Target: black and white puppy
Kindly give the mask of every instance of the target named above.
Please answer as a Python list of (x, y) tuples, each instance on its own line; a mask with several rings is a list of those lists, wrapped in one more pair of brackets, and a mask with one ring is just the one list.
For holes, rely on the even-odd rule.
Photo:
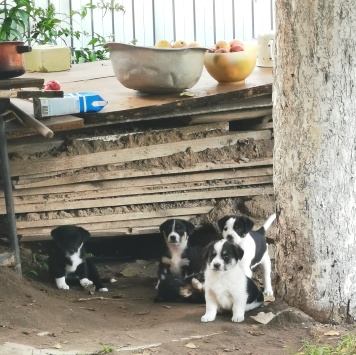
[(205, 303), (204, 290), (202, 284), (202, 273), (194, 274), (183, 279), (177, 278), (167, 271), (164, 275), (164, 273), (159, 274), (160, 280), (157, 289), (157, 294), (154, 302), (182, 302), (201, 303)]
[(183, 279), (184, 278), (200, 271), (203, 263), (203, 248), (200, 246), (192, 247), (189, 242), (189, 238), (195, 230), (195, 226), (191, 222), (180, 219), (169, 219), (160, 225), (160, 233), (164, 236), (166, 247), (160, 262), (159, 271), (159, 275), (161, 270), (165, 273), (168, 265), (168, 270), (174, 277)]
[(81, 285), (85, 288), (92, 286), (94, 284), (96, 290), (104, 292), (109, 290), (103, 286), (97, 268), (91, 259), (86, 259), (85, 254), (85, 242), (90, 238), (90, 233), (84, 228), (72, 225), (66, 225), (55, 228), (51, 231), (51, 235), (55, 242), (54, 247), (49, 256), (48, 262), (50, 277), (54, 279), (58, 288), (65, 290), (70, 289), (65, 279), (68, 277), (78, 277)]
[(244, 255), (240, 263), (245, 275), (251, 278), (252, 276), (252, 269), (260, 264), (263, 271), (263, 275), (264, 293), (269, 296), (273, 296), (273, 291), (271, 281), (271, 262), (268, 251), (268, 245), (264, 234), (276, 218), (276, 214), (272, 214), (258, 231), (251, 231), (255, 223), (247, 217), (241, 216), (226, 216), (218, 220), (218, 225), (222, 233), (223, 238), (240, 246), (244, 251)]
[(246, 311), (259, 307), (264, 303), (264, 297), (262, 292), (250, 278), (245, 275), (238, 261), (242, 259), (244, 251), (236, 244), (223, 239), (219, 241), (210, 243), (207, 249), (205, 257), (206, 264), (204, 285), (205, 289), (206, 311), (200, 320), (203, 322), (209, 322), (215, 320), (217, 312), (221, 310), (232, 310), (233, 315), (231, 320), (234, 322), (242, 322)]

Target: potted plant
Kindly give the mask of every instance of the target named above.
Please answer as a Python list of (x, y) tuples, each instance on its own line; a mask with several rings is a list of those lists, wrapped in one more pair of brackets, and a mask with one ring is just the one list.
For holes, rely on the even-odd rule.
[[(67, 14), (57, 13), (54, 5), (50, 2), (47, 8), (36, 7), (33, 0), (0, 0), (0, 18), (5, 19), (0, 25), (0, 41), (24, 41), (31, 45), (58, 45), (61, 39), (65, 43), (66, 47), (70, 48), (67, 42), (72, 37), (79, 39), (82, 37), (88, 37), (88, 34), (84, 31), (73, 30), (72, 22), (77, 20), (81, 20), (85, 18), (91, 10), (98, 8), (103, 11), (103, 16), (109, 11), (124, 11), (124, 7), (112, 0), (108, 2), (101, 0), (95, 5), (89, 3), (80, 7), (80, 9)], [(81, 53), (85, 53), (83, 60), (80, 55), (75, 57), (77, 62), (90, 61), (105, 58), (106, 49), (101, 46), (106, 42), (104, 37), (96, 33), (93, 36), (88, 38), (88, 44), (84, 49), (80, 49)]]

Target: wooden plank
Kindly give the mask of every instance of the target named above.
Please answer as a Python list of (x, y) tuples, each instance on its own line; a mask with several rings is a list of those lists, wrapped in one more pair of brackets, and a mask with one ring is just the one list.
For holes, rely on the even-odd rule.
[(208, 195), (206, 191), (159, 194), (144, 195), (96, 199), (86, 199), (74, 201), (68, 201), (31, 204), (24, 205), (20, 204), (15, 206), (15, 213), (25, 213), (51, 211), (72, 210), (78, 209), (97, 208), (131, 205), (136, 205), (184, 201), (188, 201), (203, 200), (207, 198), (223, 198), (264, 194), (267, 190), (267, 194), (273, 193), (273, 188), (265, 187), (259, 187), (257, 188), (239, 188), (224, 190), (210, 190)]
[(55, 97), (59, 98), (63, 98), (64, 94), (63, 91), (55, 91), (51, 90), (49, 91), (35, 90), (37, 91), (31, 90), (0, 90), (0, 99), (7, 98), (18, 98), (22, 99), (37, 98), (51, 98)]
[[(78, 117), (67, 115), (63, 116), (57, 116), (42, 120), (45, 125), (53, 131), (62, 131), (79, 128), (84, 128), (84, 120)], [(6, 126), (6, 131), (7, 139), (11, 139), (30, 136), (37, 135), (37, 133), (33, 128), (23, 127), (19, 128), (19, 126), (14, 124), (12, 125), (10, 124)]]
[(199, 123), (216, 122), (223, 122), (239, 120), (255, 118), (264, 116), (272, 113), (272, 108), (250, 108), (252, 109), (240, 110), (236, 110), (232, 112), (223, 112), (213, 113), (198, 115), (193, 115), (191, 122), (193, 124)]
[(18, 88), (16, 89), (32, 87), (42, 88), (42, 87), (44, 83), (44, 79), (40, 77), (34, 78), (29, 78), (22, 76), (22, 77), (6, 79), (1, 79), (0, 82), (0, 89), (4, 90), (13, 89)]
[(43, 159), (18, 162), (19, 161), (10, 162), (10, 171), (12, 176), (31, 174), (42, 172), (62, 170), (72, 170), (86, 167), (120, 163), (133, 161), (167, 156), (184, 151), (188, 148), (195, 152), (202, 151), (208, 149), (220, 148), (236, 144), (239, 140), (252, 139), (258, 140), (271, 139), (271, 133), (268, 129), (264, 131), (248, 132), (242, 132), (215, 137), (210, 137), (202, 139), (190, 140), (164, 144), (158, 144), (149, 146), (132, 148), (81, 155), (48, 159)]
[(26, 143), (22, 141), (18, 142), (14, 140), (10, 140), (8, 146), (8, 153), (28, 154), (32, 154), (49, 151), (49, 150), (60, 147), (63, 143), (62, 139), (53, 138), (49, 140), (47, 138), (43, 141), (39, 139), (41, 137), (29, 137), (34, 141)]
[(211, 203), (204, 206), (192, 207), (185, 207), (173, 209), (161, 209), (154, 211), (135, 212), (118, 214), (104, 215), (95, 215), (84, 217), (77, 217), (54, 219), (47, 220), (25, 221), (17, 220), (16, 224), (19, 234), (21, 234), (21, 229), (39, 227), (52, 227), (69, 224), (81, 225), (85, 225), (88, 223), (95, 223), (115, 221), (141, 220), (153, 218), (163, 217), (167, 218), (179, 215), (191, 215), (208, 213), (213, 208)]
[[(85, 224), (85, 228), (92, 233), (92, 232), (97, 231), (104, 231), (117, 230), (121, 228), (125, 230), (131, 228), (139, 227), (138, 224), (142, 227), (155, 227), (158, 231), (158, 226), (168, 219), (165, 216), (160, 218), (155, 218), (140, 220), (134, 220), (115, 222), (117, 221), (107, 222), (89, 223)], [(51, 230), (56, 227), (55, 226), (51, 228), (46, 227), (40, 228), (33, 228), (21, 229), (21, 233), (22, 241), (24, 236), (34, 236), (32, 237), (41, 236), (41, 237), (46, 236), (50, 237)], [(169, 218), (176, 218), (187, 220), (192, 219), (198, 215), (178, 215), (176, 216), (172, 216)]]
[[(55, 177), (55, 187), (54, 184), (54, 178), (50, 175), (49, 179), (32, 182), (27, 180), (13, 181), (14, 187), (15, 188), (14, 195), (17, 196), (25, 195), (27, 193), (22, 189), (32, 189), (39, 187), (51, 187), (48, 189), (40, 190), (42, 189), (33, 190), (33, 194), (64, 192), (72, 191), (73, 187), (61, 186), (62, 185), (87, 182), (94, 182), (100, 180), (110, 180), (151, 176), (191, 173), (201, 171), (233, 169), (239, 169), (247, 167), (264, 166), (273, 164), (273, 158), (263, 158), (261, 159), (255, 159), (247, 162), (241, 161), (236, 161), (224, 163), (220, 163), (208, 162), (198, 163), (191, 167), (182, 168), (180, 167), (173, 167), (169, 169), (157, 168), (139, 171), (136, 169), (130, 169), (88, 173), (83, 173), (59, 177)], [(93, 189), (93, 184), (91, 183), (86, 185), (82, 185), (81, 191)], [(21, 192), (17, 192), (18, 189), (22, 188)], [(0, 197), (2, 195), (0, 190)]]
[[(199, 183), (195, 182), (185, 183), (176, 183), (164, 185), (159, 185), (155, 187), (151, 186), (135, 187), (137, 188), (128, 187), (117, 189), (118, 188), (103, 189), (92, 191), (86, 191), (85, 194), (76, 192), (70, 193), (66, 193), (65, 198), (72, 201), (86, 199), (96, 199), (106, 197), (131, 196), (142, 194), (153, 194), (170, 192), (187, 191), (207, 189), (226, 188), (230, 187), (258, 185), (263, 184), (270, 184), (274, 181), (272, 175), (266, 175), (266, 176), (242, 178), (240, 179), (233, 179), (233, 184), (224, 180), (217, 182), (211, 183), (211, 180), (206, 182), (204, 181)], [(27, 204), (51, 202), (62, 201), (64, 196), (61, 194), (48, 196), (48, 194), (37, 195), (14, 197), (15, 210), (18, 205), (24, 206)], [(0, 213), (5, 212), (5, 209), (0, 207)]]
[[(100, 237), (117, 237), (131, 235), (157, 234), (159, 231), (158, 227), (155, 227), (146, 227), (124, 228), (120, 228), (108, 230), (100, 230), (96, 231), (96, 230), (91, 233), (91, 237), (97, 238)], [(34, 241), (51, 240), (51, 237), (48, 235), (26, 235), (22, 236), (20, 241)]]
[[(8, 146), (8, 153), (30, 154), (47, 151), (54, 148), (57, 148), (63, 144), (65, 140), (58, 138), (48, 139), (44, 141), (39, 138), (41, 137), (28, 137), (19, 141), (11, 140)], [(219, 122), (217, 123), (199, 124), (186, 127), (173, 128), (167, 129), (153, 130), (150, 132), (164, 132), (176, 130), (185, 135), (201, 132), (205, 132), (217, 130), (227, 131), (229, 130), (229, 126), (227, 122)], [(91, 141), (95, 140), (112, 141), (130, 135), (144, 134), (143, 130), (142, 132), (133, 132), (108, 135), (102, 136), (98, 135), (74, 139), (76, 141)]]

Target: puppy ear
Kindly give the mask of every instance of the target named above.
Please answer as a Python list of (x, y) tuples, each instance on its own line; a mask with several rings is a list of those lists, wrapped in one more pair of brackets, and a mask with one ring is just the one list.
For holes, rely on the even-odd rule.
[(160, 228), (160, 232), (163, 236), (164, 234), (164, 230), (169, 222), (170, 222), (170, 219), (167, 220), (160, 225), (159, 230)]
[(211, 241), (203, 250), (203, 268), (205, 268), (209, 258), (209, 256), (213, 249), (216, 242), (217, 241)]
[(90, 235), (90, 232), (85, 229), (81, 227), (78, 227), (78, 229), (82, 237), (83, 242), (85, 242), (89, 239)]
[(187, 229), (187, 233), (190, 237), (192, 235), (195, 230), (195, 226), (190, 222), (185, 220), (181, 220), (185, 225)]
[(56, 228), (51, 231), (51, 235), (54, 240), (57, 240), (60, 234), (60, 231), (58, 226), (57, 228)]
[(233, 247), (235, 251), (236, 255), (236, 258), (237, 260), (241, 260), (243, 258), (244, 254), (244, 250), (238, 245), (234, 243), (233, 242)]
[(250, 218), (246, 217), (242, 217), (242, 219), (244, 223), (244, 233), (247, 233), (252, 230), (252, 229), (254, 225), (254, 223)]
[(232, 218), (229, 216), (225, 216), (223, 217), (220, 219), (219, 219), (217, 223), (218, 223), (218, 226), (219, 228), (221, 232), (225, 226), (226, 222), (229, 218)]

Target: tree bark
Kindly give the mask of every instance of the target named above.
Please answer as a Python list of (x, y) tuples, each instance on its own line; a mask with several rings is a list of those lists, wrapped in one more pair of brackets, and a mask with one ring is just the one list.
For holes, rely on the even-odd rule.
[(331, 323), (354, 322), (356, 318), (356, 88), (356, 37), (355, 33), (356, 15), (356, 0), (276, 0), (276, 51), (277, 55), (274, 71), (273, 114), (275, 138), (274, 165), (274, 181), (277, 213), (276, 262), (276, 293), (290, 304), (304, 311), (319, 321)]

